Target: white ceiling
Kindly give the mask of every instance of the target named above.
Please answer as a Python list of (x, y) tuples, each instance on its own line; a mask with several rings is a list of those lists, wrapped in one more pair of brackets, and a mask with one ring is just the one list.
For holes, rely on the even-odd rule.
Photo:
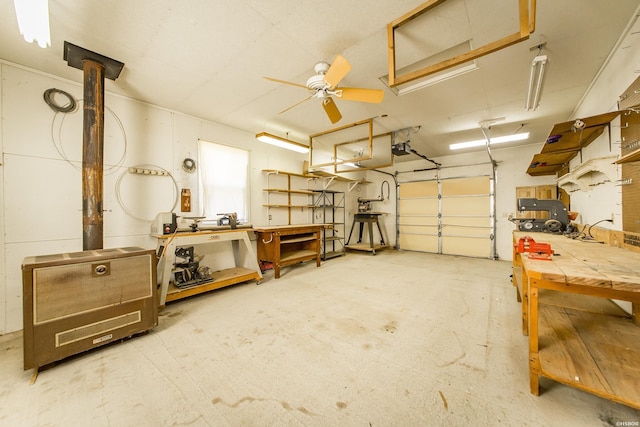
[[(533, 133), (528, 143), (544, 142), (553, 124), (567, 121), (635, 13), (640, 0), (551, 0), (537, 2), (536, 30), (530, 39), (479, 59), (477, 71), (398, 97), (379, 80), (388, 73), (386, 25), (424, 2), (420, 0), (278, 0), (190, 1), (160, 0), (49, 0), (52, 46), (46, 49), (25, 42), (19, 33), (12, 0), (0, 1), (0, 58), (78, 82), (82, 80), (82, 71), (68, 66), (63, 59), (63, 42), (67, 41), (126, 64), (117, 81), (106, 81), (107, 90), (253, 133), (267, 131), (306, 143), (308, 135), (368, 118), (385, 115), (375, 120), (377, 128), (389, 131), (419, 125), (421, 130), (411, 135), (411, 145), (418, 153), (431, 158), (449, 154), (448, 144), (482, 137), (479, 122), (505, 117), (490, 130), (495, 137), (525, 129)], [(469, 39), (473, 48), (518, 31), (517, 2), (510, 0), (448, 0), (424, 17), (426, 25), (407, 26), (398, 43), (406, 47), (399, 61), (410, 62)], [(347, 58), (353, 68), (339, 86), (385, 89), (385, 100), (379, 105), (336, 100), (344, 119), (332, 126), (316, 98), (312, 99), (282, 114), (277, 113), (308, 95), (304, 89), (266, 81), (263, 75), (304, 84), (319, 60), (331, 62), (337, 53)], [(530, 63), (538, 51), (529, 48), (546, 41), (543, 53), (550, 57), (540, 108), (533, 112), (524, 110)], [(395, 161), (418, 159), (415, 155), (397, 157)]]

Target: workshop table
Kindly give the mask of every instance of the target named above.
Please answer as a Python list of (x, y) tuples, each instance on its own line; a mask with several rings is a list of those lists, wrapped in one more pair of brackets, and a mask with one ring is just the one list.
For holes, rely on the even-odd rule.
[[(253, 229), (239, 228), (227, 230), (213, 231), (206, 230), (191, 232), (177, 232), (172, 234), (157, 236), (158, 269), (159, 293), (160, 306), (164, 306), (166, 302), (173, 301), (234, 284), (254, 280), (258, 283), (263, 279), (248, 233), (253, 232)], [(229, 256), (232, 260), (226, 268), (212, 272), (212, 281), (184, 289), (179, 289), (172, 283), (176, 260), (176, 248), (194, 246), (204, 254), (217, 248), (224, 252), (229, 252)]]
[[(549, 260), (531, 258), (526, 254), (514, 254), (514, 280), (522, 287), (523, 332), (528, 333), (530, 388), (532, 394), (539, 395), (539, 377), (545, 377), (629, 406), (640, 409), (640, 329), (638, 319), (638, 309), (640, 302), (640, 253), (595, 242), (587, 242), (570, 239), (564, 236), (539, 233), (514, 232), (514, 242), (525, 236), (533, 237), (537, 242), (550, 244), (554, 254)], [(601, 298), (605, 304), (611, 299), (633, 302), (633, 316), (604, 307), (583, 309), (567, 304), (545, 303), (546, 294), (541, 298), (543, 292), (577, 294)], [(515, 274), (521, 265), (521, 275)]]
[[(383, 233), (379, 223), (379, 216), (383, 214), (379, 212), (359, 212), (354, 214), (354, 218), (347, 241), (346, 248), (350, 249), (368, 251), (372, 252), (375, 255), (376, 250), (385, 248), (386, 246)], [(350, 244), (351, 237), (356, 224), (359, 223), (359, 232), (356, 244)], [(364, 224), (367, 224), (368, 230), (369, 244), (367, 245), (362, 243)], [(380, 244), (376, 244), (374, 239), (373, 224), (376, 224), (380, 237)]]

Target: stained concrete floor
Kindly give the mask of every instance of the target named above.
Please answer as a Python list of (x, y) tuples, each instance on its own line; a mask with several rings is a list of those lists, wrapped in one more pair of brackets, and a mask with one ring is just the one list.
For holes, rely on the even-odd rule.
[(286, 268), (278, 281), (269, 270), (260, 286), (249, 282), (169, 304), (161, 312), (158, 326), (152, 332), (71, 358), (39, 373), (36, 383), (29, 385), (32, 372), (22, 370), (22, 340), (20, 332), (0, 337), (0, 426), (496, 426), (602, 426), (639, 425), (640, 412), (551, 381), (542, 380), (543, 392), (539, 398), (528, 393), (527, 340), (521, 333), (520, 310), (510, 278), (510, 264), (506, 262), (383, 250), (376, 255), (353, 253), (325, 262), (317, 269), (314, 262)]

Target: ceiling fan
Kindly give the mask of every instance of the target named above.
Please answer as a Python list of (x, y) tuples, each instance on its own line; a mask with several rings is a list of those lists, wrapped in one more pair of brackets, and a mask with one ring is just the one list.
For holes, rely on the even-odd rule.
[(310, 91), (311, 95), (296, 103), (282, 111), (279, 114), (283, 113), (308, 100), (315, 97), (321, 100), (324, 109), (332, 124), (336, 123), (342, 118), (341, 114), (331, 96), (346, 100), (373, 103), (378, 103), (382, 102), (384, 95), (383, 90), (373, 89), (358, 88), (336, 87), (351, 69), (350, 63), (342, 56), (338, 55), (331, 64), (324, 62), (320, 62), (315, 65), (314, 70), (316, 74), (308, 79), (305, 85), (268, 77), (264, 77), (265, 79), (276, 82), (304, 88)]

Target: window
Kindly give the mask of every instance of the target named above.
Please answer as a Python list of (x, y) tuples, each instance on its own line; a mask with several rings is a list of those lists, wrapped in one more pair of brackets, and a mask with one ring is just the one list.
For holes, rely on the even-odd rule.
[(249, 203), (248, 174), (248, 167), (249, 151), (202, 140), (199, 140), (200, 177), (201, 183), (200, 197), (202, 201), (203, 215), (209, 219), (215, 218), (218, 214), (229, 213), (236, 213), (240, 222), (247, 222), (249, 215), (248, 209)]

